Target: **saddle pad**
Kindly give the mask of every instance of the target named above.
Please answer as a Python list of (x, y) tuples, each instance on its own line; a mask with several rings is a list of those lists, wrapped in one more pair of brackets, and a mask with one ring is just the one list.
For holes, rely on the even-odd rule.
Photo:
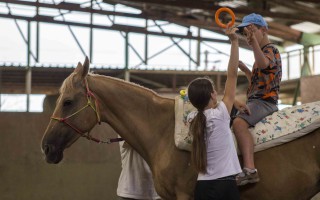
[[(264, 118), (253, 127), (249, 129), (254, 139), (255, 152), (259, 151), (288, 142), (311, 132), (320, 126), (320, 101), (289, 107), (288, 107), (278, 111)], [(175, 97), (175, 144), (180, 149), (191, 151), (192, 137), (189, 133), (189, 122), (187, 122), (187, 117), (189, 113), (195, 109), (187, 99), (180, 96)]]

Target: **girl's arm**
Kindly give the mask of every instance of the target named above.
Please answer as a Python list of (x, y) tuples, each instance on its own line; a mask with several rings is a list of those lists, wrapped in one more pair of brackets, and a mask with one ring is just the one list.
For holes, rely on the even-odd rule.
[(227, 74), (227, 78), (225, 86), (225, 92), (224, 96), (222, 100), (225, 104), (228, 110), (229, 115), (230, 114), (235, 98), (237, 79), (237, 75), (239, 60), (239, 49), (238, 38), (235, 32), (238, 28), (229, 28), (225, 31), (228, 36), (231, 42), (231, 51), (228, 66)]

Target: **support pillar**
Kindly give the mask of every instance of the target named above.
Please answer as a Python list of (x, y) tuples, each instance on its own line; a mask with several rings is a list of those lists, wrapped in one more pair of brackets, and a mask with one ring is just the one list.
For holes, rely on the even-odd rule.
[(29, 112), (30, 104), (31, 84), (32, 86), (32, 73), (30, 65), (30, 59), (31, 41), (31, 23), (32, 22), (28, 21), (28, 27), (27, 25), (28, 30), (27, 32), (28, 36), (27, 41), (27, 59), (26, 76), (26, 80), (25, 78), (26, 84), (26, 89), (25, 87), (27, 98), (26, 107), (26, 111)]
[(197, 58), (196, 63), (197, 61), (197, 67), (199, 67), (201, 62), (201, 39), (200, 41), (201, 34), (201, 30), (202, 29), (198, 28), (198, 33), (197, 48)]

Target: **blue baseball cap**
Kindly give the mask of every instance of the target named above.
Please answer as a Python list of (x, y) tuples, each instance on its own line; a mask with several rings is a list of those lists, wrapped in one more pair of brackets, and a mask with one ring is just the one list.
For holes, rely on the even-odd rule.
[(261, 15), (253, 13), (251, 14), (250, 14), (244, 17), (241, 24), (236, 27), (240, 28), (245, 27), (251, 24), (253, 24), (268, 28), (268, 25)]

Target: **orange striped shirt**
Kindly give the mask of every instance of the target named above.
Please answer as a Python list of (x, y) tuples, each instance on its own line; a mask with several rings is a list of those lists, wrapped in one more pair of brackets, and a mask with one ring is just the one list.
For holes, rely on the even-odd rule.
[(277, 104), (279, 98), (279, 94), (280, 84), (282, 76), (282, 70), (281, 57), (279, 52), (277, 48), (272, 44), (267, 44), (262, 48), (263, 54), (269, 59), (270, 63), (267, 67), (263, 69), (258, 67), (255, 62), (252, 72), (251, 82), (248, 88), (247, 93), (248, 100), (253, 99), (260, 99)]

